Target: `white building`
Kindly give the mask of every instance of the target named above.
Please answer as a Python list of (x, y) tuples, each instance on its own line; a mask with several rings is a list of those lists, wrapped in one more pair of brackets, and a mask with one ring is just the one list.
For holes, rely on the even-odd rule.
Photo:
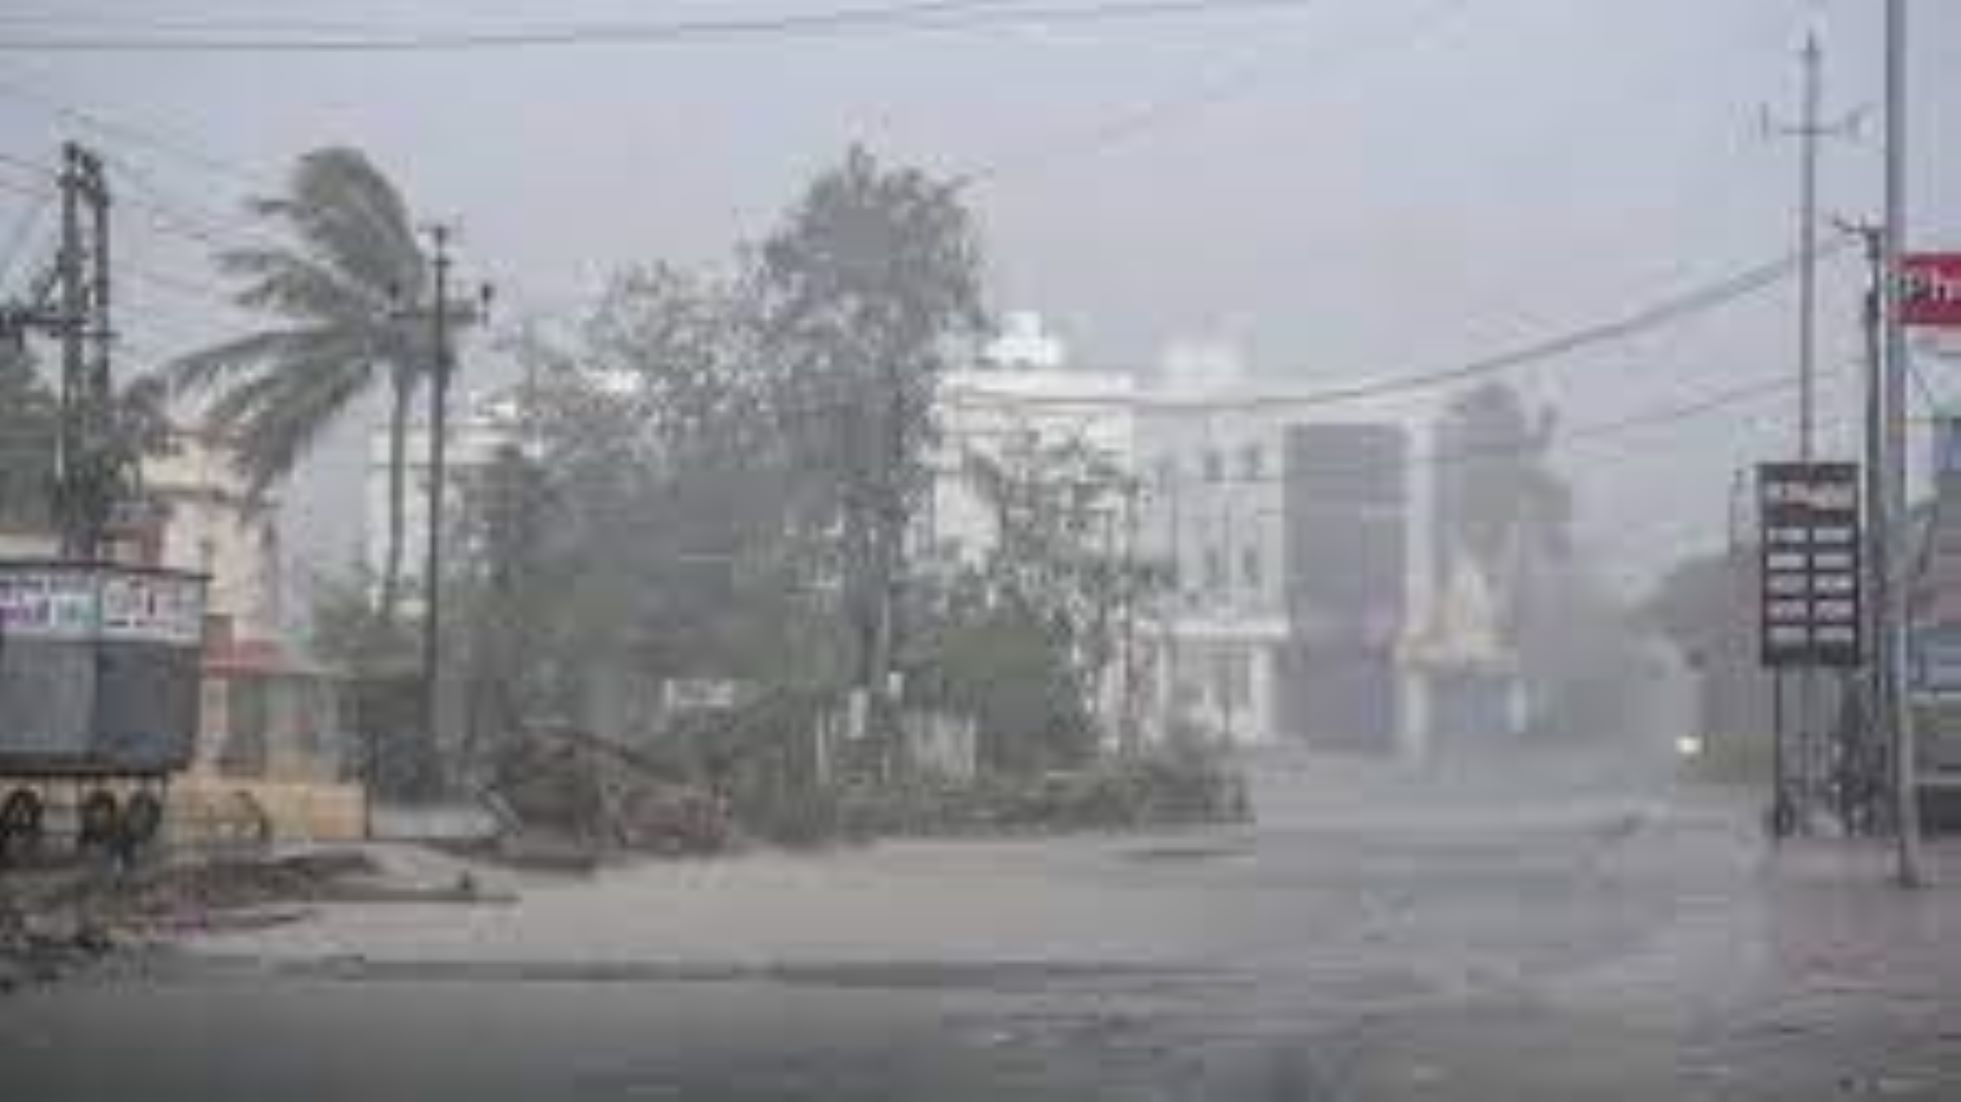
[[(1127, 478), (1135, 476), (1135, 378), (1127, 373), (1071, 366), (1064, 343), (1045, 329), (1038, 314), (1009, 313), (1000, 336), (984, 348), (978, 363), (942, 378), (938, 393), (939, 450), (933, 461), (935, 480), (916, 541), (922, 548), (926, 565), (976, 562), (997, 539), (995, 517), (974, 486), (967, 468), (970, 456), (997, 456), (1005, 444), (1021, 436), (1048, 445), (1070, 442), (1086, 446)], [(1115, 733), (1124, 721), (1127, 689), (1123, 671), (1134, 666), (1122, 653), (1120, 641), (1098, 692), (1097, 711), (1108, 731)], [(1129, 527), (1120, 514), (1124, 507), (1120, 490), (1110, 496), (1107, 553), (1117, 558), (1128, 555)]]
[(1062, 343), (1043, 329), (1040, 317), (1031, 313), (1008, 314), (1002, 336), (985, 348), (979, 365), (947, 374), (938, 390), (939, 453), (933, 461), (937, 474), (927, 514), (925, 540), (930, 548), (969, 560), (995, 539), (994, 520), (963, 469), (968, 455), (992, 455), (1020, 434), (1048, 444), (1070, 441), (1087, 446), (1124, 472), (1133, 472), (1135, 379), (1126, 373), (1069, 367)]
[[(510, 403), (493, 399), (470, 402), (451, 413), (446, 422), (445, 485), (445, 512), (459, 508), (465, 484), (493, 463), (501, 450), (521, 439)], [(431, 434), (426, 419), (412, 422), (407, 430), (400, 573), (402, 613), (413, 616), (420, 607), (427, 548)], [(365, 565), (372, 583), (377, 585), (385, 570), (389, 537), (390, 433), (385, 423), (370, 431), (366, 471), (363, 544)]]
[(1280, 475), (1285, 416), (1268, 408), (1213, 406), (1248, 392), (1242, 363), (1230, 348), (1192, 344), (1172, 347), (1137, 422), (1139, 466), (1143, 479), (1140, 553), (1168, 565), (1173, 585), (1157, 615), (1155, 642), (1149, 650), (1154, 710), (1166, 728), (1186, 724), (1233, 744), (1266, 744), (1279, 736), (1274, 694), (1279, 653), (1289, 634), (1283, 587), (1283, 489)]
[(1429, 417), (1427, 403), (1325, 400), (1305, 397), (1278, 383), (1255, 384), (1230, 348), (1194, 344), (1171, 349), (1158, 384), (1138, 397), (1136, 453), (1145, 488), (1139, 553), (1171, 563), (1175, 583), (1162, 608), (1156, 647), (1150, 656), (1156, 708), (1166, 721), (1239, 746), (1293, 741), (1384, 748), (1414, 746), (1400, 702), (1401, 643), (1429, 602), (1429, 464), (1414, 451)]

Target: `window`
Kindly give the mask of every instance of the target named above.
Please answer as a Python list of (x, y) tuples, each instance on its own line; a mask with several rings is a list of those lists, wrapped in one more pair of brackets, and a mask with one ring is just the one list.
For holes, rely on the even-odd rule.
[(1251, 704), (1251, 662), (1249, 653), (1238, 647), (1221, 647), (1211, 653), (1212, 694), (1215, 705), (1225, 710), (1243, 710)]
[(1263, 570), (1259, 546), (1249, 544), (1241, 551), (1241, 570), (1243, 586), (1256, 590), (1263, 586)]
[(1155, 469), (1155, 481), (1162, 490), (1170, 491), (1178, 474), (1176, 457), (1168, 453), (1157, 457), (1154, 465)]
[(1222, 454), (1216, 450), (1206, 450), (1203, 460), (1204, 478), (1209, 483), (1218, 483), (1224, 480), (1224, 460)]
[(1205, 550), (1204, 565), (1205, 586), (1208, 591), (1223, 591), (1227, 585), (1226, 558), (1219, 547), (1210, 547)]
[(1242, 478), (1249, 482), (1256, 482), (1264, 479), (1264, 457), (1262, 449), (1259, 444), (1249, 444), (1241, 449), (1241, 466)]

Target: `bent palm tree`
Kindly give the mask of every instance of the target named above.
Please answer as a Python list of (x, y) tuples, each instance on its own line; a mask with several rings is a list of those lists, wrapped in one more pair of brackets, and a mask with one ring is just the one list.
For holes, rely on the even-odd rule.
[(209, 425), (233, 441), (239, 468), (254, 493), (288, 476), (324, 432), (379, 382), (390, 387), (388, 536), (381, 582), (380, 622), (391, 625), (397, 601), (402, 550), (407, 427), (414, 390), (431, 361), (423, 327), (401, 320), (411, 314), (424, 287), (424, 261), (406, 205), (390, 181), (359, 151), (334, 146), (302, 155), (291, 175), (288, 196), (251, 202), (252, 213), (290, 233), (291, 245), (227, 249), (215, 257), (220, 270), (243, 281), (234, 301), (272, 321), (269, 327), (185, 356), (167, 369), (180, 392), (213, 394), (206, 414)]

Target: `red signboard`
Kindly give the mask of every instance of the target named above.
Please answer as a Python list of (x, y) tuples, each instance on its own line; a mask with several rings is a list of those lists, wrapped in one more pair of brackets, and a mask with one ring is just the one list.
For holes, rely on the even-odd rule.
[(1961, 253), (1908, 254), (1902, 258), (1902, 283), (1901, 316), (1905, 325), (1918, 327), (1961, 328)]

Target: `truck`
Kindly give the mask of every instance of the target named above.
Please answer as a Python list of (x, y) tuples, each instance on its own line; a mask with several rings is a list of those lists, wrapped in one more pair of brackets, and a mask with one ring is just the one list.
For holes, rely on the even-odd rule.
[(67, 813), (77, 847), (131, 858), (157, 837), (163, 824), (169, 779), (192, 763), (199, 723), (200, 673), (207, 579), (200, 574), (154, 567), (50, 559), (0, 562), (0, 862), (40, 849), (60, 811)]

